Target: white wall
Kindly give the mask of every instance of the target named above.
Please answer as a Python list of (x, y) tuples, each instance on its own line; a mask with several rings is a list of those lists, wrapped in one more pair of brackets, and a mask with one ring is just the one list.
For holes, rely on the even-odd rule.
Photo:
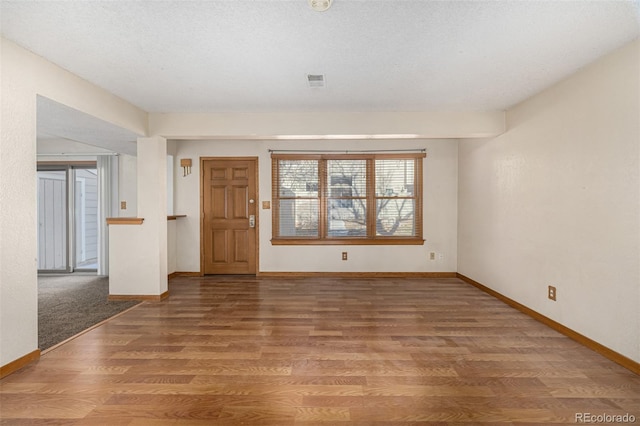
[(109, 259), (110, 263), (109, 278), (109, 295), (134, 295), (157, 296), (164, 294), (168, 287), (168, 232), (166, 208), (167, 204), (167, 164), (166, 160), (167, 144), (165, 139), (160, 137), (137, 138), (137, 150), (138, 216), (144, 219), (142, 225), (123, 225), (115, 224), (109, 225)]
[[(118, 192), (119, 196), (118, 205), (119, 217), (137, 217), (137, 157), (124, 154), (118, 156), (119, 166), (118, 170), (119, 174), (119, 185)], [(122, 209), (121, 201), (126, 201), (126, 208)]]
[(36, 264), (37, 248), (36, 193), (36, 95), (41, 95), (137, 133), (145, 134), (147, 125), (147, 118), (144, 112), (120, 99), (2, 38), (0, 52), (1, 57), (0, 176), (0, 271), (0, 365), (5, 365), (37, 349), (37, 279)]
[[(600, 343), (636, 361), (640, 361), (640, 159), (640, 90), (639, 43), (635, 42), (595, 63), (564, 81), (508, 111), (508, 132), (494, 139), (461, 141), (459, 156), (459, 218), (458, 271), (463, 274)], [(547, 285), (557, 286), (557, 302), (547, 300)]]
[[(338, 150), (427, 148), (427, 157), (424, 161), (424, 236), (427, 241), (424, 246), (272, 246), (270, 242), (272, 222), (271, 210), (259, 209), (259, 271), (264, 272), (322, 272), (326, 271), (371, 272), (455, 272), (457, 265), (457, 140), (434, 139), (427, 140), (371, 141), (315, 141), (293, 142), (295, 149), (334, 149)], [(176, 165), (175, 195), (175, 214), (187, 214), (187, 218), (177, 219), (177, 270), (181, 272), (200, 272), (200, 180), (199, 157), (248, 156), (259, 157), (259, 207), (264, 200), (271, 200), (271, 158), (268, 149), (292, 149), (292, 142), (272, 141), (178, 141), (176, 147), (176, 164), (183, 158), (193, 158), (192, 174), (184, 178)], [(431, 250), (441, 254), (436, 260), (428, 260), (428, 254)], [(341, 251), (349, 252), (349, 261), (341, 261)]]
[(167, 274), (169, 275), (177, 271), (177, 225), (176, 220), (168, 220), (167, 223)]
[[(167, 141), (167, 214), (172, 216), (175, 212), (174, 207), (174, 194), (173, 190), (176, 179), (183, 175), (178, 173), (179, 165), (178, 161), (176, 165), (176, 141)], [(171, 274), (177, 271), (177, 224), (175, 220), (167, 221), (167, 254), (168, 258), (167, 263), (167, 273)]]

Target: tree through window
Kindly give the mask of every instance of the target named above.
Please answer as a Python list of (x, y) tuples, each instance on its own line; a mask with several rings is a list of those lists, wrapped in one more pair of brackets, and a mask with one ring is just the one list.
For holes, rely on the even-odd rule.
[(422, 154), (315, 155), (272, 154), (273, 210), (273, 244), (422, 244), (422, 159), (426, 155)]

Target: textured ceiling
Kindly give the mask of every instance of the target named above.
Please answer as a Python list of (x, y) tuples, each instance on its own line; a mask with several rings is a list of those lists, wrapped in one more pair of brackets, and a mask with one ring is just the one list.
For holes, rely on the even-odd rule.
[[(306, 0), (282, 1), (207, 0), (203, 1), (61, 1), (1, 0), (1, 35), (150, 112), (309, 111), (472, 111), (505, 109), (536, 93), (606, 53), (640, 36), (639, 1), (472, 1), (335, 0), (328, 12), (312, 12)], [(327, 85), (321, 89), (308, 88), (306, 74), (325, 74)]]

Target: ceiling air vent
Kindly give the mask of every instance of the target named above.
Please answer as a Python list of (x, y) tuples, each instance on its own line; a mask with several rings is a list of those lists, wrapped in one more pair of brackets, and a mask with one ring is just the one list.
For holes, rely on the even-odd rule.
[(322, 74), (307, 74), (307, 79), (309, 87), (314, 88), (321, 88), (325, 87), (325, 76)]

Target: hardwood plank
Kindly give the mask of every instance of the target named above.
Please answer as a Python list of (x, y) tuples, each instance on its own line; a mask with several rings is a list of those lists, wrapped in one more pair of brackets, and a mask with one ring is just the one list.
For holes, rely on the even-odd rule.
[(0, 395), (0, 407), (2, 407), (2, 418), (36, 418), (79, 419), (86, 416), (97, 407), (106, 401), (106, 395), (85, 395), (87, 394), (69, 396), (56, 394), (12, 394), (4, 393)]
[(350, 410), (346, 408), (340, 407), (327, 406), (325, 407), (300, 407), (296, 408), (295, 417), (295, 421), (306, 422), (314, 421), (329, 422), (342, 422), (350, 420)]

